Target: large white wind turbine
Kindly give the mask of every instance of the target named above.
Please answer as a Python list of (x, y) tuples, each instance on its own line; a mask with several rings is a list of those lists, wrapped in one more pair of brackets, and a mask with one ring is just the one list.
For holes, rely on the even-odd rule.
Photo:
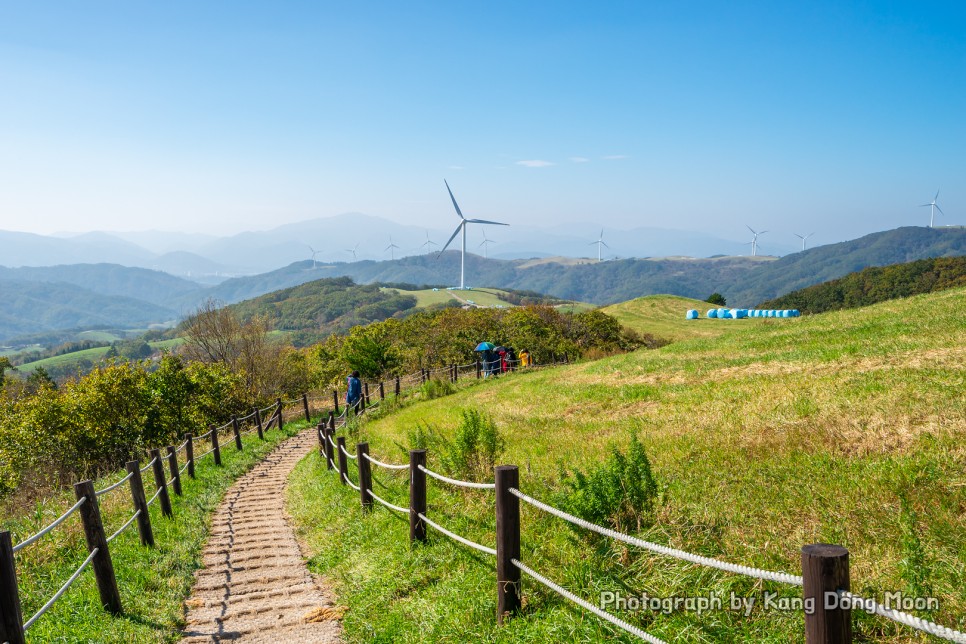
[(757, 232), (749, 226), (745, 226), (754, 234), (753, 241), (749, 242), (752, 246), (752, 256), (756, 256), (757, 252), (757, 240), (760, 234), (764, 234), (768, 232), (767, 230)]
[(351, 249), (346, 249), (345, 252), (350, 253), (351, 253), (353, 257), (353, 261), (356, 261), (356, 252), (360, 245), (360, 243), (358, 243)]
[(598, 240), (591, 243), (587, 245), (591, 245), (598, 244), (598, 262), (602, 261), (602, 255), (601, 246), (605, 247), (610, 248), (602, 239), (603, 235), (603, 229), (601, 229), (600, 235)]
[(939, 210), (940, 214), (944, 214), (940, 207), (939, 207), (937, 203), (939, 191), (938, 189), (937, 192), (933, 200), (929, 203), (921, 204), (920, 207), (924, 207), (928, 206), (931, 207), (930, 228), (932, 228), (934, 223), (934, 215), (936, 210)]
[(383, 250), (389, 250), (391, 253), (391, 260), (394, 260), (394, 250), (400, 248), (398, 245), (394, 244), (390, 234), (389, 238), (390, 244)]
[(463, 215), (448, 184), (444, 178), (444, 183), (446, 186), (457, 214), (460, 217), (461, 221), (451, 237), (443, 247), (440, 254), (445, 251), (456, 236), (462, 232), (461, 272), (460, 283), (460, 290), (465, 289), (465, 265), (466, 243), (466, 230), (467, 224), (476, 223), (480, 224), (501, 225), (508, 226), (506, 223), (477, 219), (466, 219)]
[(806, 250), (806, 240), (810, 237), (814, 235), (815, 234), (814, 232), (803, 236), (804, 235), (794, 234), (794, 235), (802, 240), (802, 251)]
[(488, 245), (492, 243), (498, 243), (493, 240), (487, 238), (485, 234), (485, 229), (483, 232), (483, 241), (480, 245), (484, 250), (484, 258), (487, 258), (487, 253)]

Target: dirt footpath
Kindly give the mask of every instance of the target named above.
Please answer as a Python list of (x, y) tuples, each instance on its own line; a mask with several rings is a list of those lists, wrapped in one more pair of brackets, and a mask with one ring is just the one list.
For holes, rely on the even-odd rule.
[(334, 605), (334, 595), (309, 573), (284, 508), (287, 477), (300, 459), (318, 444), (315, 428), (310, 428), (283, 443), (230, 488), (214, 516), (211, 533), (203, 554), (204, 568), (197, 573), (192, 596), (186, 603), (188, 610), (183, 644), (232, 641), (313, 644), (341, 642), (339, 617), (342, 611)]

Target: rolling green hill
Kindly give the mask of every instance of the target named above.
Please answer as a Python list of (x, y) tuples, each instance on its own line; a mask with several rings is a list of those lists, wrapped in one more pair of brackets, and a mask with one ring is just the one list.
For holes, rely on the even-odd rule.
[[(557, 506), (567, 498), (573, 467), (590, 472), (636, 433), (647, 452), (659, 491), (654, 513), (642, 515), (641, 538), (734, 563), (799, 574), (803, 544), (836, 542), (849, 548), (852, 591), (880, 599), (886, 590), (939, 598), (940, 608), (922, 616), (962, 630), (966, 612), (963, 508), (966, 504), (966, 401), (961, 392), (966, 369), (965, 287), (854, 309), (758, 325), (734, 324), (720, 337), (694, 337), (658, 349), (477, 383), (450, 396), (413, 404), (353, 429), (352, 441), (367, 441), (375, 457), (398, 463), (415, 441), (428, 448), (430, 469), (445, 469), (443, 438), (452, 441), (463, 410), (478, 410), (491, 415), (507, 445), (497, 462), (520, 465), (520, 490)], [(412, 641), (599, 641), (614, 637), (614, 630), (524, 577), (525, 612), (500, 629), (494, 625), (492, 562), (433, 532), (426, 547), (409, 549), (407, 523), (383, 508), (362, 512), (357, 493), (338, 483), (314, 453), (296, 471), (289, 507), (307, 542), (313, 571), (335, 580), (340, 601), (351, 608), (344, 627), (349, 640)], [(522, 516), (522, 561), (594, 604), (605, 590), (668, 597), (719, 595), (801, 597), (801, 589), (714, 571), (633, 548), (611, 546), (525, 505)], [(736, 611), (618, 612), (620, 617), (668, 641), (799, 641), (804, 630), (801, 611), (754, 611), (747, 617)], [(493, 544), (493, 498), (485, 491), (461, 491), (431, 481), (430, 515), (448, 528), (478, 543)], [(910, 630), (861, 611), (852, 611), (857, 641), (918, 641)], [(682, 301), (646, 298), (626, 305), (623, 315), (674, 323)], [(408, 480), (379, 469), (379, 495), (389, 502), (406, 505)]]

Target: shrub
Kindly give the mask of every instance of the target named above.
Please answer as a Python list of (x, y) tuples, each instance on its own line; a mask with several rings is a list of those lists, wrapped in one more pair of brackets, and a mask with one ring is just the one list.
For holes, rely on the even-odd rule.
[(626, 455), (615, 448), (607, 460), (588, 473), (575, 469), (571, 478), (564, 470), (562, 475), (569, 490), (560, 495), (558, 502), (566, 511), (593, 523), (621, 531), (638, 531), (652, 524), (658, 495), (658, 487), (652, 472), (651, 465), (643, 446), (636, 435), (632, 435), (631, 442)]
[(436, 378), (434, 378), (422, 384), (420, 390), (422, 397), (427, 400), (443, 397), (451, 394), (455, 392), (456, 388), (453, 383)]
[(492, 478), (492, 473), (497, 459), (505, 450), (505, 441), (500, 434), (494, 421), (488, 414), (475, 410), (463, 410), (461, 423), (457, 429), (452, 443), (447, 443), (442, 446), (441, 458), (444, 468), (455, 476), (474, 481)]
[(713, 292), (706, 300), (706, 302), (714, 305), (721, 306), (726, 306), (726, 300), (724, 296), (717, 292)]

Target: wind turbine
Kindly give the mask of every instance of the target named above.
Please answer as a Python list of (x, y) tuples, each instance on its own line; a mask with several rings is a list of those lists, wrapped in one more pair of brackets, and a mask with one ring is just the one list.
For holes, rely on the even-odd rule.
[(311, 255), (313, 263), (313, 268), (317, 268), (316, 256), (321, 251), (317, 251), (313, 249), (310, 245), (307, 245), (311, 252)]
[(351, 249), (346, 249), (345, 252), (350, 253), (351, 253), (353, 257), (353, 261), (356, 261), (356, 252), (360, 245), (360, 243), (358, 243)]
[(399, 246), (394, 244), (392, 241), (391, 235), (389, 236), (390, 244), (383, 250), (389, 250), (391, 253), (391, 260), (394, 260), (394, 250), (400, 248)]
[(605, 247), (610, 248), (602, 239), (603, 235), (603, 229), (601, 229), (600, 235), (598, 240), (590, 243), (589, 245), (598, 244), (598, 262), (602, 261), (602, 255), (601, 246)]
[(756, 256), (757, 252), (757, 240), (760, 234), (764, 234), (768, 232), (767, 230), (757, 232), (749, 226), (745, 226), (752, 232), (754, 236), (752, 241), (747, 243), (749, 243), (752, 245), (752, 257)]
[(806, 250), (806, 240), (810, 237), (814, 235), (815, 234), (814, 232), (803, 236), (804, 235), (794, 234), (794, 235), (802, 240), (802, 251)]
[(498, 243), (493, 240), (488, 239), (485, 234), (485, 229), (483, 232), (483, 242), (479, 245), (484, 248), (484, 258), (487, 258), (487, 254), (488, 244), (493, 243)]
[(426, 241), (419, 248), (427, 248), (427, 254), (432, 252), (432, 246), (437, 246), (439, 245), (430, 240), (428, 231), (426, 231)]
[(940, 207), (938, 206), (937, 202), (939, 191), (937, 188), (937, 192), (933, 200), (929, 203), (925, 204), (921, 204), (920, 207), (924, 207), (928, 206), (931, 207), (930, 228), (933, 228), (935, 210), (939, 210), (940, 214), (944, 214)]
[(464, 290), (465, 284), (464, 280), (465, 274), (466, 234), (466, 230), (467, 224), (474, 223), (482, 224), (501, 225), (508, 226), (506, 223), (477, 219), (467, 219), (463, 216), (452, 192), (444, 178), (444, 183), (446, 186), (457, 214), (462, 220), (450, 238), (440, 251), (438, 256), (442, 254), (458, 234), (462, 233), (461, 267), (460, 290)]

